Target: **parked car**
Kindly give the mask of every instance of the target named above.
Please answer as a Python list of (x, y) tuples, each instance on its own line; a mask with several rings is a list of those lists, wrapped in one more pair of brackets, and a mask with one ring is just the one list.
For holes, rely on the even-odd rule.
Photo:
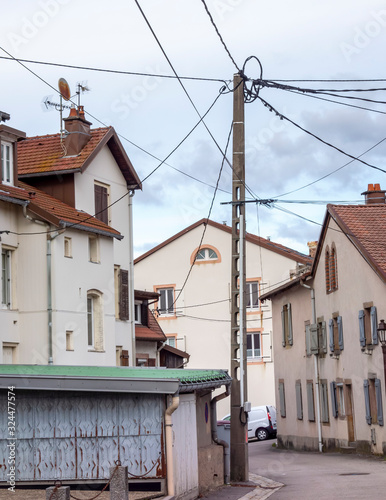
[[(248, 415), (248, 440), (255, 438), (261, 441), (265, 440), (269, 437), (276, 437), (277, 430), (276, 415), (276, 408), (270, 405), (265, 405), (263, 406), (252, 407)], [(221, 420), (230, 422), (230, 413)]]

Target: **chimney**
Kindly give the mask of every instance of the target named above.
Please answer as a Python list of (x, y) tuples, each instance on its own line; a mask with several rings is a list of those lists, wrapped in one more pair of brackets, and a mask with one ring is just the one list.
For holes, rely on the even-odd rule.
[(83, 106), (79, 106), (77, 110), (73, 105), (70, 111), (69, 117), (64, 119), (65, 125), (65, 129), (67, 133), (64, 138), (64, 144), (66, 148), (66, 156), (78, 156), (82, 150), (91, 138), (90, 127), (92, 123), (85, 119), (84, 109)]
[(309, 250), (309, 256), (313, 258), (315, 257), (317, 247), (318, 243), (318, 241), (312, 241), (307, 243)]
[(365, 195), (365, 203), (366, 205), (375, 204), (385, 204), (386, 200), (385, 199), (385, 195), (386, 191), (380, 189), (380, 184), (368, 184), (368, 190), (360, 194)]

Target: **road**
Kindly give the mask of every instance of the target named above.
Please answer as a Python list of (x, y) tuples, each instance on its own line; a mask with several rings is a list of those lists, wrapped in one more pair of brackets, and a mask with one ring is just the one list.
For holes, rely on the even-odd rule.
[(282, 488), (269, 496), (270, 500), (306, 500), (310, 499), (324, 500), (361, 499), (384, 500), (386, 496), (386, 460), (379, 458), (336, 453), (298, 452), (278, 449), (274, 446), (277, 440), (269, 440), (261, 442), (250, 442), (249, 447), (249, 470), (253, 473), (284, 484)]

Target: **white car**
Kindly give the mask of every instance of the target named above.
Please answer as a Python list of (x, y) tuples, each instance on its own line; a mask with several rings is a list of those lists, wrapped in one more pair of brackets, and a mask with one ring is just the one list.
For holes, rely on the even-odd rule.
[[(268, 405), (252, 407), (250, 412), (248, 414), (248, 439), (256, 438), (261, 441), (265, 440), (269, 437), (275, 437), (277, 432), (276, 415), (276, 410), (274, 406)], [(221, 420), (226, 421), (230, 421), (230, 413)]]

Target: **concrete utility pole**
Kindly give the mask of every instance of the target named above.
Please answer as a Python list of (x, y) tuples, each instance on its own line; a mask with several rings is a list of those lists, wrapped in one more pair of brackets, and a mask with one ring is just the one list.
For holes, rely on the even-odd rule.
[(247, 399), (247, 384), (246, 369), (247, 365), (246, 346), (246, 317), (244, 300), (245, 296), (245, 172), (244, 106), (243, 78), (238, 74), (234, 74), (234, 106), (233, 129), (233, 169), (232, 192), (232, 226), (231, 315), (231, 374), (232, 378), (231, 393), (231, 481), (247, 481), (249, 476), (248, 467), (247, 416), (244, 410), (244, 404)]

